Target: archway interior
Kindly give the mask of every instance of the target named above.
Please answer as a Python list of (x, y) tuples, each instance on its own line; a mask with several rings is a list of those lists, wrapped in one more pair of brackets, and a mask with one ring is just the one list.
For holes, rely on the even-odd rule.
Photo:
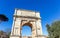
[(25, 23), (22, 27), (22, 28), (21, 32), (22, 36), (31, 36), (32, 34), (32, 25), (29, 23)]

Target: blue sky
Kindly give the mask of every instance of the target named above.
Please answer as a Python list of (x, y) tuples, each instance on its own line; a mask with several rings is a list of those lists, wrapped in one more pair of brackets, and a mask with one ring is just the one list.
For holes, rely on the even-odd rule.
[[(43, 35), (47, 35), (48, 34), (46, 29), (46, 25), (47, 23), (50, 24), (54, 21), (59, 20), (60, 20), (60, 0), (0, 0), (0, 14), (5, 14), (9, 19), (9, 21), (7, 22), (1, 22), (0, 25), (0, 30), (2, 30), (6, 31), (7, 28), (11, 28), (12, 27), (13, 17), (14, 12), (15, 8), (24, 9), (29, 10), (33, 10), (40, 11), (40, 14), (42, 22)], [(24, 28), (26, 28), (25, 26)]]

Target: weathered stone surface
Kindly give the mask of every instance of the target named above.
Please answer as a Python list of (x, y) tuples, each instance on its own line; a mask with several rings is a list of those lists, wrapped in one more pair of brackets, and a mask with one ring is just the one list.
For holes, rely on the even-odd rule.
[[(41, 21), (40, 13), (38, 12), (26, 10), (15, 9), (14, 18), (12, 28), (11, 34), (10, 38), (23, 38), (19, 36), (21, 36), (21, 34), (22, 26), (25, 25), (29, 25), (30, 26), (32, 30), (32, 34), (30, 38), (42, 38), (42, 37), (38, 35), (42, 35), (42, 32)], [(22, 37), (25, 38), (29, 38), (27, 37)], [(37, 37), (38, 36), (40, 37)]]

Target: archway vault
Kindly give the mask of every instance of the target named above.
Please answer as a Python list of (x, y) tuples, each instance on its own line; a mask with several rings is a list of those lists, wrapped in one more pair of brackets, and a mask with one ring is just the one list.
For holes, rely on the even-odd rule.
[(22, 24), (22, 27), (26, 25), (30, 27), (32, 29), (33, 24), (32, 26), (32, 24), (28, 22), (29, 23), (26, 23)]
[(23, 10), (17, 9), (15, 11), (13, 23), (11, 34), (10, 38), (23, 38), (21, 36), (21, 32), (22, 28), (21, 30), (22, 26), (26, 25), (30, 26), (32, 30), (32, 34), (31, 38), (36, 38), (36, 37), (40, 38), (40, 35), (42, 35), (42, 29), (41, 24), (41, 20), (39, 12), (31, 11), (27, 10)]

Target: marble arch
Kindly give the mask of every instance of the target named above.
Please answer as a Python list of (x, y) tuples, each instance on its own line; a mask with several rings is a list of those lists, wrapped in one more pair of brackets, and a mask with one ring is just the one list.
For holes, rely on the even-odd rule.
[[(13, 18), (13, 23), (11, 33), (10, 38), (22, 38), (21, 35), (22, 26), (26, 24), (30, 26), (32, 29), (32, 34), (31, 38), (41, 38), (42, 32), (41, 20), (40, 13), (39, 12), (27, 10), (15, 9), (14, 18), (13, 16), (14, 20)], [(22, 37), (25, 38), (29, 38), (27, 37)]]

